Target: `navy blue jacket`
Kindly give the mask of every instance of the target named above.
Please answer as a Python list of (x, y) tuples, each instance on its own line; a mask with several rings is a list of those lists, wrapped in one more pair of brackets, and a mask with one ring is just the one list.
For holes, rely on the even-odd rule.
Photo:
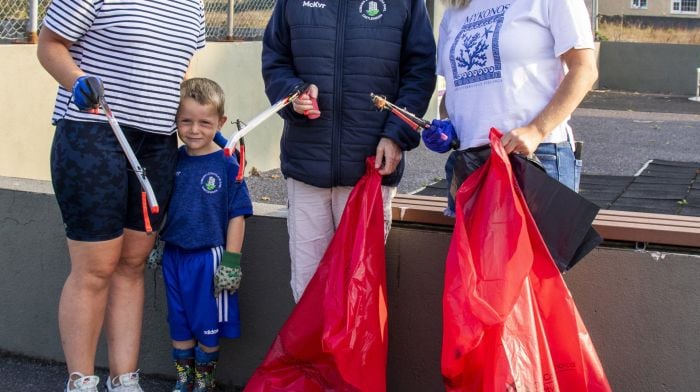
[[(319, 89), (318, 105), (322, 116), (312, 121), (294, 112), (290, 105), (279, 113), (286, 120), (281, 145), (281, 170), (284, 175), (317, 187), (354, 186), (364, 173), (366, 157), (375, 155), (380, 138), (389, 137), (404, 151), (417, 147), (421, 136), (388, 111), (376, 111), (370, 99), (370, 93), (384, 95), (392, 102), (420, 116), (424, 114), (435, 86), (435, 43), (424, 0), (278, 0), (264, 35), (262, 58), (262, 70), (267, 96), (272, 103), (287, 95), (297, 86), (305, 82), (316, 84)], [(383, 185), (397, 185), (403, 172), (403, 160), (394, 174), (384, 177)]]

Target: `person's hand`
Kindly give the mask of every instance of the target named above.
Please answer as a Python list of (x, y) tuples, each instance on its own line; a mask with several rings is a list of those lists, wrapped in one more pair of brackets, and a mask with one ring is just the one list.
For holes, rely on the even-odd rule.
[(533, 125), (527, 125), (527, 126), (514, 129), (507, 133), (501, 138), (501, 142), (507, 154), (514, 153), (529, 156), (533, 154), (544, 137), (544, 135)]
[(383, 176), (391, 174), (396, 170), (402, 158), (402, 152), (400, 147), (391, 139), (385, 137), (381, 138), (376, 150), (375, 169), (379, 169), (379, 174)]
[(73, 103), (82, 111), (86, 111), (97, 108), (99, 104), (99, 100), (104, 96), (104, 90), (103, 83), (99, 77), (85, 75), (78, 78), (74, 83), (72, 89)]
[(431, 124), (431, 127), (422, 131), (421, 136), (426, 147), (435, 152), (442, 153), (449, 151), (453, 146), (457, 138), (455, 130), (453, 126), (449, 120), (440, 120), (434, 119)]
[(240, 264), (241, 253), (225, 251), (223, 256), (221, 262), (216, 271), (214, 277), (214, 294), (216, 298), (222, 291), (227, 290), (232, 293), (238, 290), (242, 277), (242, 272)]
[(317, 105), (318, 92), (318, 88), (315, 84), (310, 84), (306, 91), (300, 95), (292, 102), (293, 110), (297, 113), (306, 116), (310, 119), (314, 119), (320, 117), (320, 112)]

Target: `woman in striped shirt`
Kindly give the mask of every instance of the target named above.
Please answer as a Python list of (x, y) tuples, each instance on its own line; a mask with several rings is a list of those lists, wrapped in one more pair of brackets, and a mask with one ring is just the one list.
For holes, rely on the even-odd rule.
[[(144, 264), (155, 237), (147, 235), (141, 203), (140, 186), (103, 114), (97, 110), (101, 89), (141, 165), (146, 169), (162, 211), (167, 203), (172, 185), (177, 149), (175, 130), (175, 115), (179, 100), (179, 89), (193, 54), (205, 45), (204, 12), (201, 0), (138, 0), (127, 2), (104, 0), (52, 0), (39, 38), (38, 57), (42, 65), (60, 85), (52, 118), (56, 128), (51, 155), (52, 181), (65, 226), (72, 268), (63, 288), (59, 308), (59, 327), (69, 375), (66, 391), (96, 391), (99, 380), (94, 374), (94, 360), (99, 335), (104, 323), (107, 337), (110, 376), (106, 383), (108, 391), (140, 391), (137, 369), (144, 298)], [(153, 227), (160, 227), (161, 213), (149, 217)]]

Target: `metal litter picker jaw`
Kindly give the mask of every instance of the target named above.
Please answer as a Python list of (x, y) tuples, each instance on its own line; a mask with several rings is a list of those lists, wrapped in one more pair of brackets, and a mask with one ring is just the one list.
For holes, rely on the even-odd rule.
[(99, 102), (105, 113), (107, 119), (124, 153), (142, 188), (142, 204), (145, 226), (148, 233), (152, 232), (152, 228), (148, 216), (148, 206), (152, 214), (159, 214), (159, 206), (155, 194), (149, 181), (146, 175), (145, 169), (140, 165), (118, 122), (111, 111), (104, 98), (105, 97), (101, 97)]
[(419, 132), (424, 129), (430, 128), (431, 123), (402, 108), (395, 105), (386, 99), (386, 97), (370, 93), (370, 98), (376, 107), (381, 110), (388, 110), (410, 126), (415, 130)]
[[(431, 127), (431, 123), (423, 118), (419, 117), (405, 109), (397, 106), (386, 99), (386, 97), (370, 93), (370, 98), (375, 106), (380, 110), (387, 110), (398, 117), (407, 124), (415, 131), (420, 132)], [(454, 138), (451, 143), (451, 148), (455, 150), (459, 148), (459, 142)], [(443, 133), (440, 134), (442, 140), (446, 140), (448, 136)]]

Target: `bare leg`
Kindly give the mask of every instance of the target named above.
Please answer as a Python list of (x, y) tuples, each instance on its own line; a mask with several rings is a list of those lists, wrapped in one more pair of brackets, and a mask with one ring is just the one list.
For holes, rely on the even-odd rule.
[(59, 326), (61, 337), (61, 341), (69, 373), (78, 372), (87, 375), (94, 375), (94, 364), (96, 348), (103, 323), (107, 302), (110, 279), (118, 262), (122, 246), (122, 237), (113, 240), (96, 242), (87, 242), (68, 240), (68, 245), (71, 262), (71, 271), (64, 285), (59, 305)]
[(171, 340), (172, 344), (175, 349), (184, 350), (192, 349), (195, 347), (196, 343), (194, 339), (190, 339), (192, 340), (183, 341), (179, 341)]
[(219, 346), (209, 347), (211, 346), (206, 346), (200, 343), (198, 343), (199, 348), (204, 352), (207, 353), (211, 353), (219, 351)]
[(120, 259), (111, 279), (106, 317), (105, 319), (109, 361), (110, 377), (114, 377), (137, 370), (140, 345), (143, 314), (144, 294), (144, 273), (145, 261), (153, 245), (155, 236), (141, 232), (125, 229), (124, 233)]

